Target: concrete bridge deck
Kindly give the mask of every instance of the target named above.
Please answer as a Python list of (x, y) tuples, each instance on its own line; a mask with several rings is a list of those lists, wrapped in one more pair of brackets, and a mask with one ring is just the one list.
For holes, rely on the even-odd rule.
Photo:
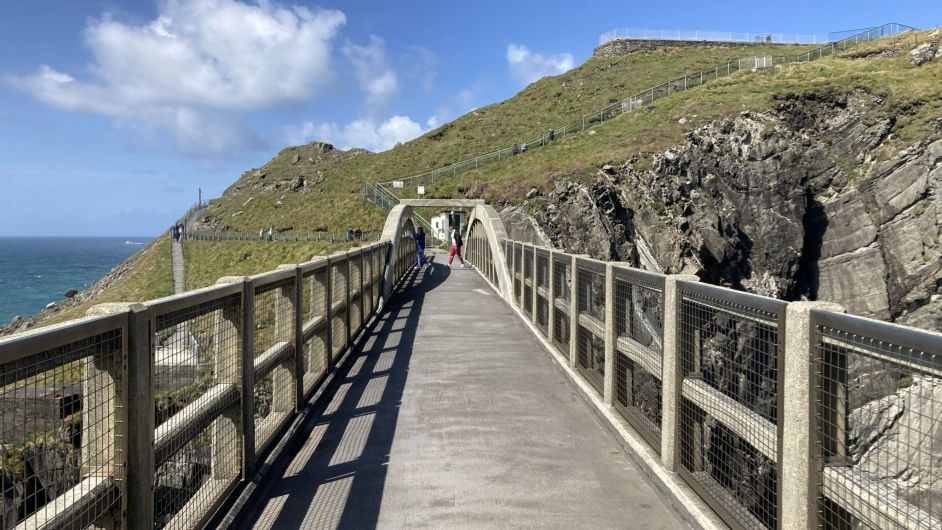
[(331, 399), (310, 424), (299, 447), (272, 473), (245, 528), (681, 528), (687, 526), (615, 442), (536, 338), (476, 272), (434, 263), (411, 276), (366, 341)]

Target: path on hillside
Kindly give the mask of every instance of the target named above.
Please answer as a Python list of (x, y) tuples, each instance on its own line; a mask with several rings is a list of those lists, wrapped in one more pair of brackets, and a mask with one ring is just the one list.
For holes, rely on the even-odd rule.
[(186, 291), (184, 271), (184, 260), (182, 242), (172, 238), (171, 255), (172, 279), (173, 294), (178, 294)]
[(245, 527), (260, 530), (275, 528), (678, 528), (686, 527), (599, 422), (545, 349), (513, 312), (473, 269), (451, 269), (440, 263), (422, 268), (393, 299), (346, 374), (341, 372), (337, 392), (311, 422), (287, 460), (273, 470), (252, 516), (246, 518)]

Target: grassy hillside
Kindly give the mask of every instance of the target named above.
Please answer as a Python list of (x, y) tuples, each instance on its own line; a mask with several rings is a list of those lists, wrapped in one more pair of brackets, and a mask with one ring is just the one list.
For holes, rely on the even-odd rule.
[[(830, 89), (843, 90), (862, 89), (908, 111), (892, 129), (893, 137), (882, 146), (881, 157), (888, 158), (914, 141), (927, 135), (942, 117), (942, 61), (936, 60), (917, 68), (910, 65), (908, 51), (913, 46), (911, 36), (900, 52), (890, 58), (878, 55), (894, 47), (891, 37), (835, 57), (813, 62), (792, 64), (760, 74), (741, 73), (660, 100), (643, 111), (625, 114), (595, 126), (586, 133), (574, 135), (545, 148), (521, 155), (501, 164), (492, 164), (456, 177), (445, 177), (426, 187), (427, 197), (457, 197), (482, 198), (494, 203), (506, 203), (521, 199), (532, 188), (545, 189), (560, 175), (578, 179), (593, 175), (598, 167), (610, 162), (623, 163), (629, 156), (638, 155), (643, 159), (682, 141), (687, 132), (710, 121), (746, 110), (766, 110), (776, 103), (776, 96)], [(406, 189), (403, 197), (414, 196), (414, 190)]]
[(187, 289), (194, 289), (214, 284), (221, 276), (242, 276), (272, 270), (283, 264), (307, 262), (316, 255), (325, 255), (350, 248), (348, 243), (313, 242), (299, 243), (272, 243), (257, 241), (224, 241), (220, 242), (200, 241), (188, 241), (184, 244), (185, 266), (185, 274)]
[[(319, 229), (343, 230), (352, 225), (372, 230), (381, 228), (384, 217), (377, 209), (365, 207), (360, 197), (362, 182), (388, 180), (429, 170), (516, 142), (589, 114), (608, 104), (674, 77), (734, 59), (756, 55), (793, 54), (809, 48), (800, 46), (757, 45), (730, 48), (709, 46), (669, 48), (638, 52), (612, 59), (593, 58), (567, 73), (535, 82), (510, 99), (475, 110), (421, 137), (382, 153), (359, 153), (324, 161), (318, 159), (316, 149), (309, 146), (286, 148), (259, 170), (266, 175), (258, 179), (256, 171), (247, 171), (206, 213), (234, 230), (255, 231), (261, 226), (292, 227), (300, 231)], [(324, 180), (308, 193), (291, 192), (284, 188), (267, 191), (251, 189), (263, 183), (295, 179), (300, 173), (309, 176), (320, 174)], [(297, 154), (301, 160), (296, 164), (292, 163)], [(280, 199), (282, 207), (273, 207)]]

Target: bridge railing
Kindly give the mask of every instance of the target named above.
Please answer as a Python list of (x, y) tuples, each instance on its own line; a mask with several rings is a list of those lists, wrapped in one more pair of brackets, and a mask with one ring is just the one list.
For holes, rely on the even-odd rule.
[(139, 304), (105, 304), (91, 308), (89, 317), (0, 340), (0, 484), (4, 488), (0, 528), (122, 527), (127, 528), (198, 528), (206, 524), (241, 482), (255, 473), (257, 459), (271, 449), (282, 431), (319, 387), (379, 306), (386, 267), (393, 267), (392, 282), (398, 282), (416, 259), (401, 244), (398, 258), (388, 262), (390, 241), (382, 242), (249, 277), (227, 277), (210, 287)]
[(678, 475), (732, 528), (942, 528), (942, 466), (938, 465), (938, 448), (942, 442), (942, 335), (841, 313), (841, 307), (823, 302), (786, 302), (696, 282), (696, 277), (658, 274), (509, 240), (501, 241), (502, 256), (488, 255), (473, 225), (466, 258), (498, 288), (489, 271), (495, 260), (505, 260), (512, 279), (511, 302), (608, 407), (619, 413), (660, 458), (661, 467)]

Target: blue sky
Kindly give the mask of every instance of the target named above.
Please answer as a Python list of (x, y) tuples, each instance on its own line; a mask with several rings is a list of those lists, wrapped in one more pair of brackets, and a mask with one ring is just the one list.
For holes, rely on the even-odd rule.
[(382, 2), (351, 1), (314, 3), (302, 0), (30, 1), (0, 0), (0, 235), (156, 235), (195, 202), (199, 186), (207, 198), (217, 196), (245, 170), (262, 165), (284, 146), (323, 138), (343, 148), (358, 146), (378, 151), (414, 137), (473, 108), (510, 97), (530, 81), (579, 65), (590, 55), (600, 34), (616, 27), (816, 33), (872, 26), (892, 20), (924, 28), (942, 23), (942, 4), (936, 1), (775, 2), (557, 2), (553, 1), (471, 2), (414, 1)]

